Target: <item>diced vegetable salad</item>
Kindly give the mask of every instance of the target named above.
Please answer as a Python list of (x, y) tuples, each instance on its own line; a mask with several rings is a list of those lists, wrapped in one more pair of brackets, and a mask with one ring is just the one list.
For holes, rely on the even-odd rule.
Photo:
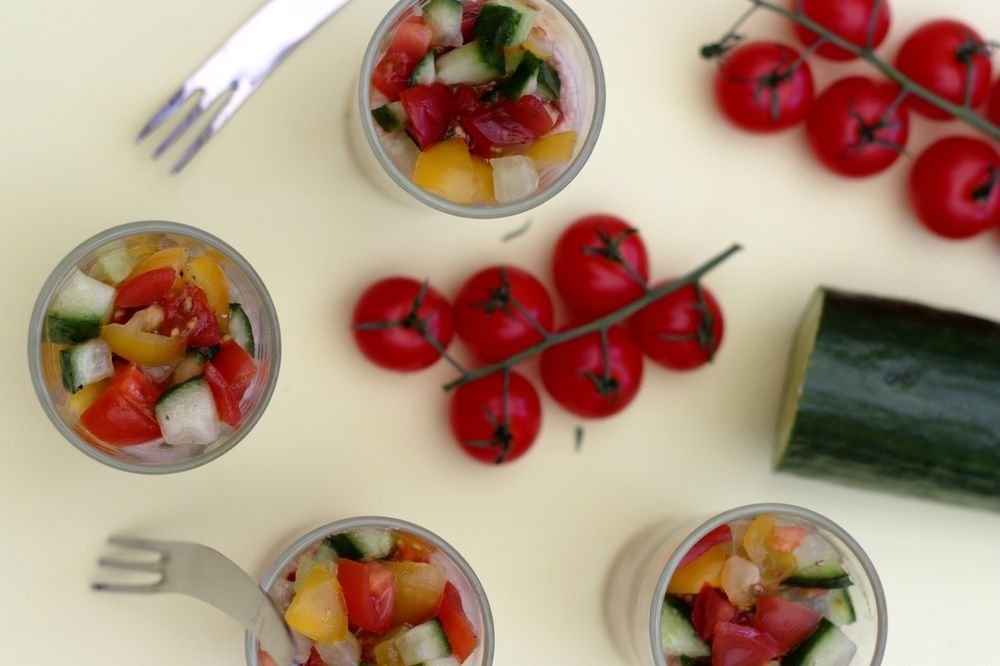
[[(310, 547), (292, 561), (269, 592), (293, 632), (297, 663), (306, 666), (461, 666), (479, 645), (479, 635), (464, 606), (460, 586), (451, 580), (434, 547), (410, 534), (383, 528), (361, 528), (328, 537)], [(268, 656), (262, 654), (262, 664), (270, 663)]]
[(558, 63), (558, 49), (539, 22), (537, 9), (525, 0), (426, 0), (400, 21), (372, 73), (372, 117), (382, 130), (381, 143), (396, 165), (417, 185), (455, 203), (484, 205), (513, 203), (535, 194), (548, 175), (559, 172), (572, 158), (577, 135), (564, 116), (563, 82)]
[(720, 526), (705, 536), (686, 553), (669, 582), (662, 609), (660, 626), (663, 651), (670, 666), (699, 664), (798, 665), (849, 666), (858, 648), (841, 628), (856, 621), (850, 590), (853, 583), (835, 547), (812, 526), (764, 513), (749, 521), (738, 521)]
[(221, 265), (209, 251), (202, 252), (177, 245), (159, 249), (147, 245), (131, 251), (122, 245), (99, 257), (87, 273), (76, 269), (55, 296), (46, 316), (46, 339), (58, 345), (62, 382), (68, 394), (66, 407), (98, 442), (115, 447), (127, 447), (160, 440), (167, 445), (211, 446), (228, 427), (237, 428), (243, 419), (241, 400), (256, 377), (253, 328), (244, 307), (231, 300), (231, 289)]

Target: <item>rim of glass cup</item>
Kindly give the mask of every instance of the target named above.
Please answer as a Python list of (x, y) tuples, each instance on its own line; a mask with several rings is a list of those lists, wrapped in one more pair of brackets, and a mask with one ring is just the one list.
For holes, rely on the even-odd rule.
[(872, 562), (858, 542), (845, 530), (827, 517), (799, 506), (779, 503), (757, 503), (734, 508), (716, 515), (691, 532), (678, 546), (667, 562), (659, 578), (651, 605), (649, 625), (650, 647), (656, 666), (666, 666), (666, 659), (662, 652), (654, 647), (661, 644), (660, 635), (660, 612), (669, 581), (681, 559), (694, 544), (716, 527), (734, 520), (764, 513), (781, 513), (806, 520), (826, 530), (838, 538), (858, 560), (872, 588), (875, 599), (877, 632), (872, 664), (880, 664), (885, 650), (887, 635), (887, 610), (883, 587)]
[[(42, 286), (31, 315), (28, 338), (28, 353), (30, 372), (35, 391), (47, 416), (59, 432), (78, 449), (93, 459), (118, 470), (141, 474), (167, 474), (190, 470), (215, 460), (233, 448), (252, 430), (263, 414), (274, 391), (280, 366), (281, 345), (279, 324), (272, 299), (260, 277), (243, 256), (228, 244), (208, 232), (185, 224), (166, 221), (137, 221), (116, 226), (94, 235), (73, 249), (54, 269)], [(261, 312), (274, 332), (274, 349), (271, 361), (271, 370), (256, 408), (225, 443), (200, 456), (181, 462), (158, 465), (146, 464), (119, 459), (105, 453), (78, 435), (65, 421), (59, 413), (46, 386), (41, 361), (41, 347), (46, 313), (57, 288), (71, 269), (77, 266), (84, 257), (109, 242), (144, 233), (162, 233), (183, 236), (220, 250), (244, 272), (254, 289), (262, 298)]]
[[(482, 666), (492, 666), (494, 647), (494, 625), (492, 613), (485, 590), (473, 569), (454, 547), (436, 534), (418, 525), (404, 520), (380, 516), (362, 516), (335, 521), (319, 527), (300, 537), (281, 553), (271, 566), (259, 585), (266, 593), (290, 562), (303, 550), (326, 536), (364, 527), (374, 527), (400, 530), (411, 533), (430, 543), (454, 562), (471, 586), (483, 616), (482, 643), (484, 660)], [(245, 634), (245, 655), (248, 666), (260, 666), (258, 655), (258, 640), (249, 632)]]
[(386, 35), (405, 11), (419, 2), (419, 0), (400, 0), (379, 24), (367, 48), (363, 59), (358, 89), (359, 116), (368, 144), (380, 165), (397, 185), (419, 201), (435, 209), (456, 216), (478, 219), (502, 218), (526, 212), (544, 203), (555, 196), (573, 181), (589, 160), (601, 131), (605, 112), (606, 86), (602, 63), (595, 42), (581, 20), (563, 0), (547, 0), (567, 21), (579, 36), (584, 45), (594, 78), (595, 93), (593, 118), (589, 132), (580, 151), (566, 170), (547, 187), (524, 199), (501, 206), (479, 206), (456, 204), (415, 185), (386, 154), (379, 139), (369, 107), (369, 85), (380, 47)]

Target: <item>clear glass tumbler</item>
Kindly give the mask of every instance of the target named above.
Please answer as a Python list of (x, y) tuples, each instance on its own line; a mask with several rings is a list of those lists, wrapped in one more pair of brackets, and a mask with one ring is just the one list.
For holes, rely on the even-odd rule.
[(373, 72), (392, 38), (399, 23), (421, 6), (423, 0), (401, 0), (380, 23), (365, 53), (357, 88), (357, 100), (350, 112), (352, 119), (348, 126), (352, 147), (365, 172), (383, 189), (408, 199), (412, 198), (440, 211), (462, 217), (485, 219), (511, 216), (533, 209), (556, 195), (574, 179), (588, 160), (598, 139), (604, 116), (606, 91), (603, 69), (595, 43), (581, 21), (564, 0), (527, 0), (538, 12), (537, 24), (545, 30), (555, 46), (554, 58), (558, 59), (563, 80), (563, 111), (567, 118), (567, 129), (575, 129), (577, 136), (572, 158), (563, 168), (542, 174), (539, 189), (529, 197), (508, 204), (458, 204), (418, 187), (388, 154), (372, 116), (371, 80)]
[(845, 530), (827, 518), (809, 510), (791, 505), (764, 503), (735, 508), (712, 517), (704, 516), (689, 520), (679, 519), (656, 524), (640, 532), (620, 551), (610, 571), (605, 590), (604, 608), (606, 622), (614, 644), (627, 663), (643, 666), (666, 666), (667, 660), (661, 648), (660, 619), (668, 584), (686, 552), (705, 535), (720, 526), (740, 520), (750, 520), (763, 513), (811, 525), (838, 551), (846, 570), (855, 584), (848, 588), (857, 617), (856, 622), (841, 628), (858, 647), (851, 666), (879, 666), (884, 652), (887, 632), (886, 603), (881, 583), (872, 563), (860, 546)]
[[(288, 574), (294, 570), (299, 556), (313, 553), (326, 537), (362, 528), (376, 528), (394, 531), (414, 540), (428, 551), (429, 562), (445, 571), (448, 579), (458, 590), (462, 598), (463, 608), (478, 637), (478, 645), (461, 666), (490, 666), (493, 660), (494, 646), (494, 630), (492, 614), (485, 591), (470, 565), (451, 545), (429, 530), (409, 522), (389, 517), (356, 517), (330, 523), (309, 532), (290, 545), (274, 562), (260, 583), (261, 588), (269, 594), (282, 611), (290, 601), (291, 585), (287, 580)], [(257, 639), (248, 631), (245, 642), (246, 659), (248, 666), (261, 666), (272, 662), (269, 658), (262, 658)], [(296, 654), (296, 660), (303, 664), (308, 657), (308, 648), (296, 643), (296, 650), (305, 654)]]
[[(83, 453), (100, 462), (120, 470), (138, 473), (159, 474), (185, 471), (214, 460), (234, 447), (255, 425), (263, 413), (275, 388), (280, 362), (280, 334), (276, 311), (262, 280), (246, 260), (232, 247), (210, 234), (190, 226), (164, 221), (140, 221), (113, 227), (85, 241), (72, 251), (58, 264), (42, 287), (31, 316), (28, 340), (28, 355), (30, 371), (35, 390), (45, 412), (60, 433)], [(62, 384), (59, 350), (63, 347), (46, 341), (46, 316), (57, 293), (77, 269), (85, 273), (91, 270), (99, 258), (114, 250), (142, 256), (172, 246), (183, 246), (193, 253), (211, 253), (222, 268), (229, 286), (231, 300), (241, 304), (250, 321), (255, 343), (254, 357), (258, 367), (257, 376), (244, 395), (240, 405), (243, 418), (238, 428), (223, 427), (220, 437), (211, 445), (171, 447), (158, 440), (134, 446), (112, 446), (96, 438), (81, 425), (79, 417), (67, 407), (68, 394)]]

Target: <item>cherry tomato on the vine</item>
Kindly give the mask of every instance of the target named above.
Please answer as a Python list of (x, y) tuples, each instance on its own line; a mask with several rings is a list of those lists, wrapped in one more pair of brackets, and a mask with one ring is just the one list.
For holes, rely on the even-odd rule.
[(648, 279), (649, 271), (646, 249), (637, 231), (620, 218), (604, 214), (596, 214), (579, 219), (567, 228), (558, 240), (553, 257), (553, 275), (557, 290), (571, 310), (585, 317), (597, 317), (611, 312), (641, 297)]
[(986, 142), (968, 137), (950, 137), (939, 141), (928, 148), (915, 160), (910, 179), (910, 198), (915, 211), (923, 224), (933, 232), (944, 237), (956, 239), (968, 238), (1000, 224), (1000, 154)]
[(450, 408), (450, 422), (453, 436), (465, 452), (478, 461), (493, 464), (499, 464), (515, 460), (524, 454), (535, 441), (541, 425), (541, 404), (536, 390), (528, 380), (516, 372), (509, 372), (505, 382), (505, 373), (498, 372), (455, 388)]
[(609, 416), (622, 410), (632, 401), (640, 387), (643, 371), (642, 352), (630, 333), (621, 325), (608, 328), (605, 345), (599, 332), (590, 333), (549, 348), (541, 355), (541, 371), (544, 384), (551, 396), (567, 410), (581, 417), (598, 418)]
[[(972, 108), (977, 108), (982, 104), (988, 94), (992, 73), (989, 45), (970, 27), (955, 20), (937, 20), (922, 25), (909, 35), (896, 56), (896, 66), (905, 75), (946, 100), (962, 106), (967, 100)], [(951, 118), (951, 114), (924, 100), (912, 95), (906, 99), (911, 108), (932, 119), (943, 120)]]
[(499, 362), (541, 341), (544, 337), (538, 327), (549, 332), (554, 324), (553, 304), (544, 286), (528, 272), (511, 266), (494, 266), (476, 273), (464, 284), (455, 300), (454, 310), (455, 330), (476, 357), (487, 363)]
[(814, 153), (822, 164), (838, 174), (855, 177), (872, 175), (891, 166), (902, 153), (908, 138), (909, 119), (905, 107), (898, 103), (899, 88), (892, 84), (859, 76), (852, 76), (836, 82), (817, 98), (807, 120), (806, 133)]
[[(890, 24), (890, 12), (888, 0), (795, 0), (794, 4), (804, 15), (849, 42), (861, 48), (867, 47), (876, 48), (881, 44), (888, 32)], [(820, 45), (816, 53), (822, 56), (835, 60), (850, 60), (856, 58), (854, 54), (831, 43)], [(810, 47), (818, 41), (820, 35), (797, 23), (795, 27), (798, 36), (806, 47)], [(877, 4), (879, 13), (874, 13)]]
[(734, 49), (724, 57), (716, 75), (715, 92), (717, 102), (721, 110), (732, 123), (743, 129), (754, 132), (772, 132), (787, 129), (804, 120), (813, 102), (814, 91), (812, 75), (808, 64), (797, 51), (782, 44), (767, 42), (750, 42)]
[(692, 285), (687, 285), (655, 301), (634, 315), (630, 321), (633, 333), (640, 349), (655, 362), (672, 370), (691, 370), (702, 366), (710, 361), (721, 345), (724, 333), (724, 318), (718, 302), (707, 288), (700, 286), (700, 292)]
[(391, 277), (379, 281), (369, 287), (358, 300), (353, 315), (353, 331), (356, 344), (370, 361), (385, 368), (400, 371), (415, 371), (428, 367), (437, 361), (450, 343), (453, 333), (452, 310), (445, 298), (434, 289), (416, 280), (402, 277)]

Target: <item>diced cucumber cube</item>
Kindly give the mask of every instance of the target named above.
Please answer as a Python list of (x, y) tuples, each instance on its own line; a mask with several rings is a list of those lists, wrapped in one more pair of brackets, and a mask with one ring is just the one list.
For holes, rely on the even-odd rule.
[(60, 360), (62, 380), (63, 385), (69, 393), (75, 393), (88, 385), (96, 383), (112, 376), (114, 370), (110, 346), (99, 338), (94, 338), (75, 346), (60, 351)]
[(527, 37), (535, 22), (537, 12), (516, 0), (489, 0), (481, 9), (474, 26), (475, 34), (489, 42), (503, 46), (512, 46), (521, 44)]
[(397, 129), (380, 137), (381, 144), (387, 155), (401, 172), (408, 178), (412, 178), (420, 153), (419, 148), (412, 138), (402, 129)]
[(501, 94), (508, 99), (516, 100), (525, 95), (535, 92), (538, 84), (539, 72), (542, 61), (529, 52), (525, 52), (517, 68), (511, 76), (500, 88)]
[(156, 403), (155, 412), (165, 443), (172, 445), (185, 445), (206, 446), (215, 442), (221, 434), (220, 422), (212, 392), (203, 376), (198, 376), (175, 386), (164, 393)]
[(447, 85), (469, 84), (476, 85), (488, 83), (503, 76), (505, 72), (505, 65), (503, 49), (482, 39), (476, 39), (437, 58), (437, 80)]
[(123, 246), (118, 246), (100, 255), (89, 272), (90, 276), (99, 281), (117, 285), (127, 278), (138, 263), (137, 259)]
[(328, 536), (325, 542), (332, 546), (340, 556), (352, 559), (378, 559), (386, 557), (391, 553), (394, 547), (393, 537), (390, 531), (380, 528), (360, 528), (339, 534)]
[(550, 65), (547, 61), (542, 61), (539, 68), (537, 80), (537, 90), (546, 98), (550, 100), (554, 100), (558, 99), (561, 93), (561, 80), (556, 69)]
[(432, 44), (447, 46), (459, 46), (463, 44), (462, 27), (463, 13), (464, 9), (461, 0), (428, 0), (423, 8), (423, 19), (425, 24), (432, 29)]
[(435, 619), (416, 626), (401, 634), (395, 639), (394, 644), (405, 666), (417, 666), (433, 659), (445, 658), (451, 655), (451, 647), (444, 632), (439, 620)]
[(436, 81), (435, 57), (434, 51), (429, 51), (416, 65), (408, 80), (408, 85), (411, 87), (419, 85), (430, 85)]
[(405, 123), (407, 117), (402, 103), (397, 101), (383, 105), (372, 110), (372, 117), (381, 128), (388, 132), (401, 128)]
[(667, 596), (661, 609), (660, 628), (662, 648), (664, 655), (696, 657), (710, 657), (710, 649), (700, 638), (693, 625), (690, 618), (690, 610), (679, 600), (671, 596)]
[(251, 322), (244, 308), (239, 303), (231, 303), (229, 315), (229, 333), (233, 340), (249, 354), (252, 356), (255, 352), (255, 342)]
[(69, 279), (57, 293), (47, 313), (46, 326), (46, 335), (49, 342), (72, 344), (78, 343), (98, 336), (103, 325), (107, 323), (110, 319), (116, 295), (115, 289), (84, 274), (75, 268)]
[(539, 186), (539, 174), (532, 159), (521, 155), (516, 155), (491, 159), (490, 163), (493, 169), (495, 199), (501, 203), (510, 203), (519, 201), (535, 193)]

